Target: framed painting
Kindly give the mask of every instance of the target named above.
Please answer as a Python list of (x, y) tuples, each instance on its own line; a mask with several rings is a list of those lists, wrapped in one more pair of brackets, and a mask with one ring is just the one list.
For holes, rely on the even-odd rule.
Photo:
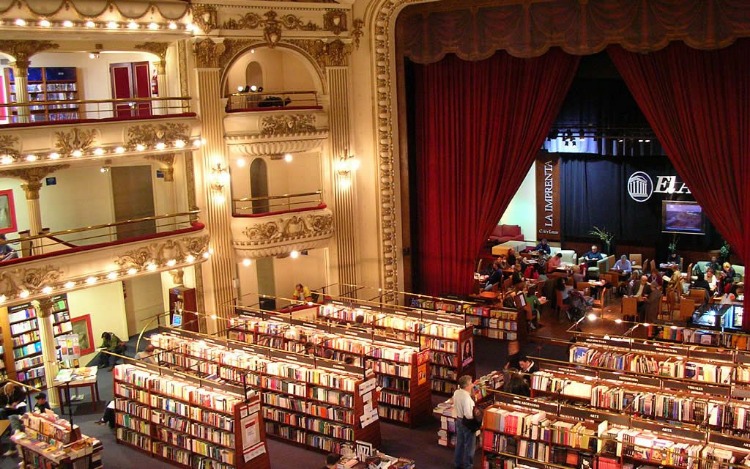
[(77, 317), (71, 318), (72, 334), (77, 335), (79, 339), (80, 353), (82, 357), (95, 351), (94, 337), (93, 336), (90, 315), (85, 315)]
[(0, 190), (0, 234), (3, 234), (17, 231), (16, 216), (12, 189), (8, 189), (6, 190)]

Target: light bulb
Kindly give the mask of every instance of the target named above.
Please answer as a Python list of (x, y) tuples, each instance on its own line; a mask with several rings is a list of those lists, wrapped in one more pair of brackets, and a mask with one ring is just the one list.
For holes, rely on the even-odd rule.
[(177, 148), (184, 148), (185, 146), (185, 141), (180, 139), (174, 142), (174, 146)]
[(55, 152), (51, 153), (50, 152), (49, 157), (50, 159), (55, 160), (59, 159), (60, 157), (59, 153)]
[(115, 151), (116, 154), (121, 154), (125, 152), (125, 148), (121, 146), (117, 146), (119, 147), (116, 147), (114, 151)]
[(241, 167), (245, 167), (246, 163), (245, 159), (243, 158), (238, 158), (236, 162), (238, 167), (243, 168)]
[(174, 22), (169, 22), (168, 27), (170, 30), (174, 30), (177, 29), (177, 24)]
[(42, 27), (50, 27), (51, 25), (51, 24), (48, 20), (44, 19), (40, 21), (39, 24)]
[(131, 20), (128, 24), (128, 29), (134, 30), (139, 28), (139, 26), (136, 22), (132, 21)]
[(118, 273), (113, 271), (107, 274), (107, 279), (112, 280), (116, 279), (118, 277)]
[(290, 252), (290, 256), (293, 260), (294, 259), (298, 258), (300, 254), (299, 251), (295, 250), (293, 250)]
[(42, 293), (46, 295), (51, 293), (53, 289), (49, 286), (46, 286), (41, 289)]
[(20, 298), (27, 298), (30, 294), (31, 293), (27, 290), (24, 290), (19, 293)]
[(117, 29), (119, 26), (117, 22), (111, 21), (107, 23), (107, 27), (110, 29)]
[(74, 287), (75, 285), (75, 283), (71, 281), (69, 281), (65, 283), (64, 286), (66, 289), (70, 289)]
[(186, 258), (186, 262), (191, 263), (195, 261), (195, 257), (192, 255), (188, 255)]
[(100, 156), (105, 154), (105, 150), (101, 148), (96, 148), (93, 152), (95, 156)]
[(127, 270), (128, 275), (135, 275), (137, 273), (137, 269), (132, 267)]
[(25, 20), (20, 18), (18, 19), (16, 19), (14, 23), (18, 26), (24, 26), (27, 24)]
[(286, 153), (284, 156), (284, 161), (288, 163), (289, 163), (293, 161), (293, 155), (290, 153)]
[(64, 27), (69, 28), (74, 26), (73, 22), (69, 20), (66, 20), (62, 23)]
[(159, 25), (157, 23), (151, 22), (150, 24), (149, 22), (148, 28), (151, 30), (155, 30), (159, 29)]
[(170, 267), (174, 267), (172, 266), (176, 265), (176, 261), (175, 259), (171, 259), (167, 261), (166, 265)]
[(155, 146), (156, 149), (159, 150), (163, 150), (166, 148), (166, 144), (163, 142), (158, 142)]
[(88, 28), (94, 28), (96, 25), (93, 21), (89, 20), (87, 22), (86, 20), (85, 26)]
[(247, 258), (244, 258), (242, 262), (243, 266), (247, 267), (251, 265), (251, 260)]
[(145, 150), (145, 146), (142, 144), (137, 144), (136, 146), (136, 150), (139, 151), (143, 151)]
[(91, 285), (96, 283), (97, 282), (97, 278), (93, 276), (89, 276), (91, 277), (86, 278), (85, 283)]
[(72, 156), (77, 158), (82, 156), (83, 154), (83, 152), (79, 149), (72, 151)]
[(37, 161), (38, 157), (34, 154), (31, 154), (27, 155), (26, 159), (28, 162), (32, 162)]

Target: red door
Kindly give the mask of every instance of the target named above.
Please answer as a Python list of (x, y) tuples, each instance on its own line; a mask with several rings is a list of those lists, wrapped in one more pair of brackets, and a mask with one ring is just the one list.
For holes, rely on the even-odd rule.
[[(150, 98), (150, 79), (149, 62), (136, 62), (134, 63), (122, 63), (110, 64), (110, 71), (112, 91), (112, 95), (114, 99)], [(140, 102), (133, 101), (129, 102), (115, 103), (115, 117), (123, 118), (132, 117), (146, 117), (151, 116), (151, 106), (150, 102)]]

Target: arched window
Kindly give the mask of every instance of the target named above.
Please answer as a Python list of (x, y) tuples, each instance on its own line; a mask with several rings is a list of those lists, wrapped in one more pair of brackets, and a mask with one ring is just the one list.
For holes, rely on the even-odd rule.
[(258, 62), (253, 61), (248, 64), (245, 71), (245, 83), (250, 86), (254, 85), (259, 87), (263, 87), (263, 72), (261, 66)]

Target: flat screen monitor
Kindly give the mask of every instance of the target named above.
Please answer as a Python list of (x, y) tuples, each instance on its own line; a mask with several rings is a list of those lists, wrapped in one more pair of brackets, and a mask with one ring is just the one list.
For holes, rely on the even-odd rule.
[(662, 201), (662, 233), (669, 233), (692, 234), (701, 235), (705, 234), (705, 215), (702, 208), (697, 202), (679, 201)]

